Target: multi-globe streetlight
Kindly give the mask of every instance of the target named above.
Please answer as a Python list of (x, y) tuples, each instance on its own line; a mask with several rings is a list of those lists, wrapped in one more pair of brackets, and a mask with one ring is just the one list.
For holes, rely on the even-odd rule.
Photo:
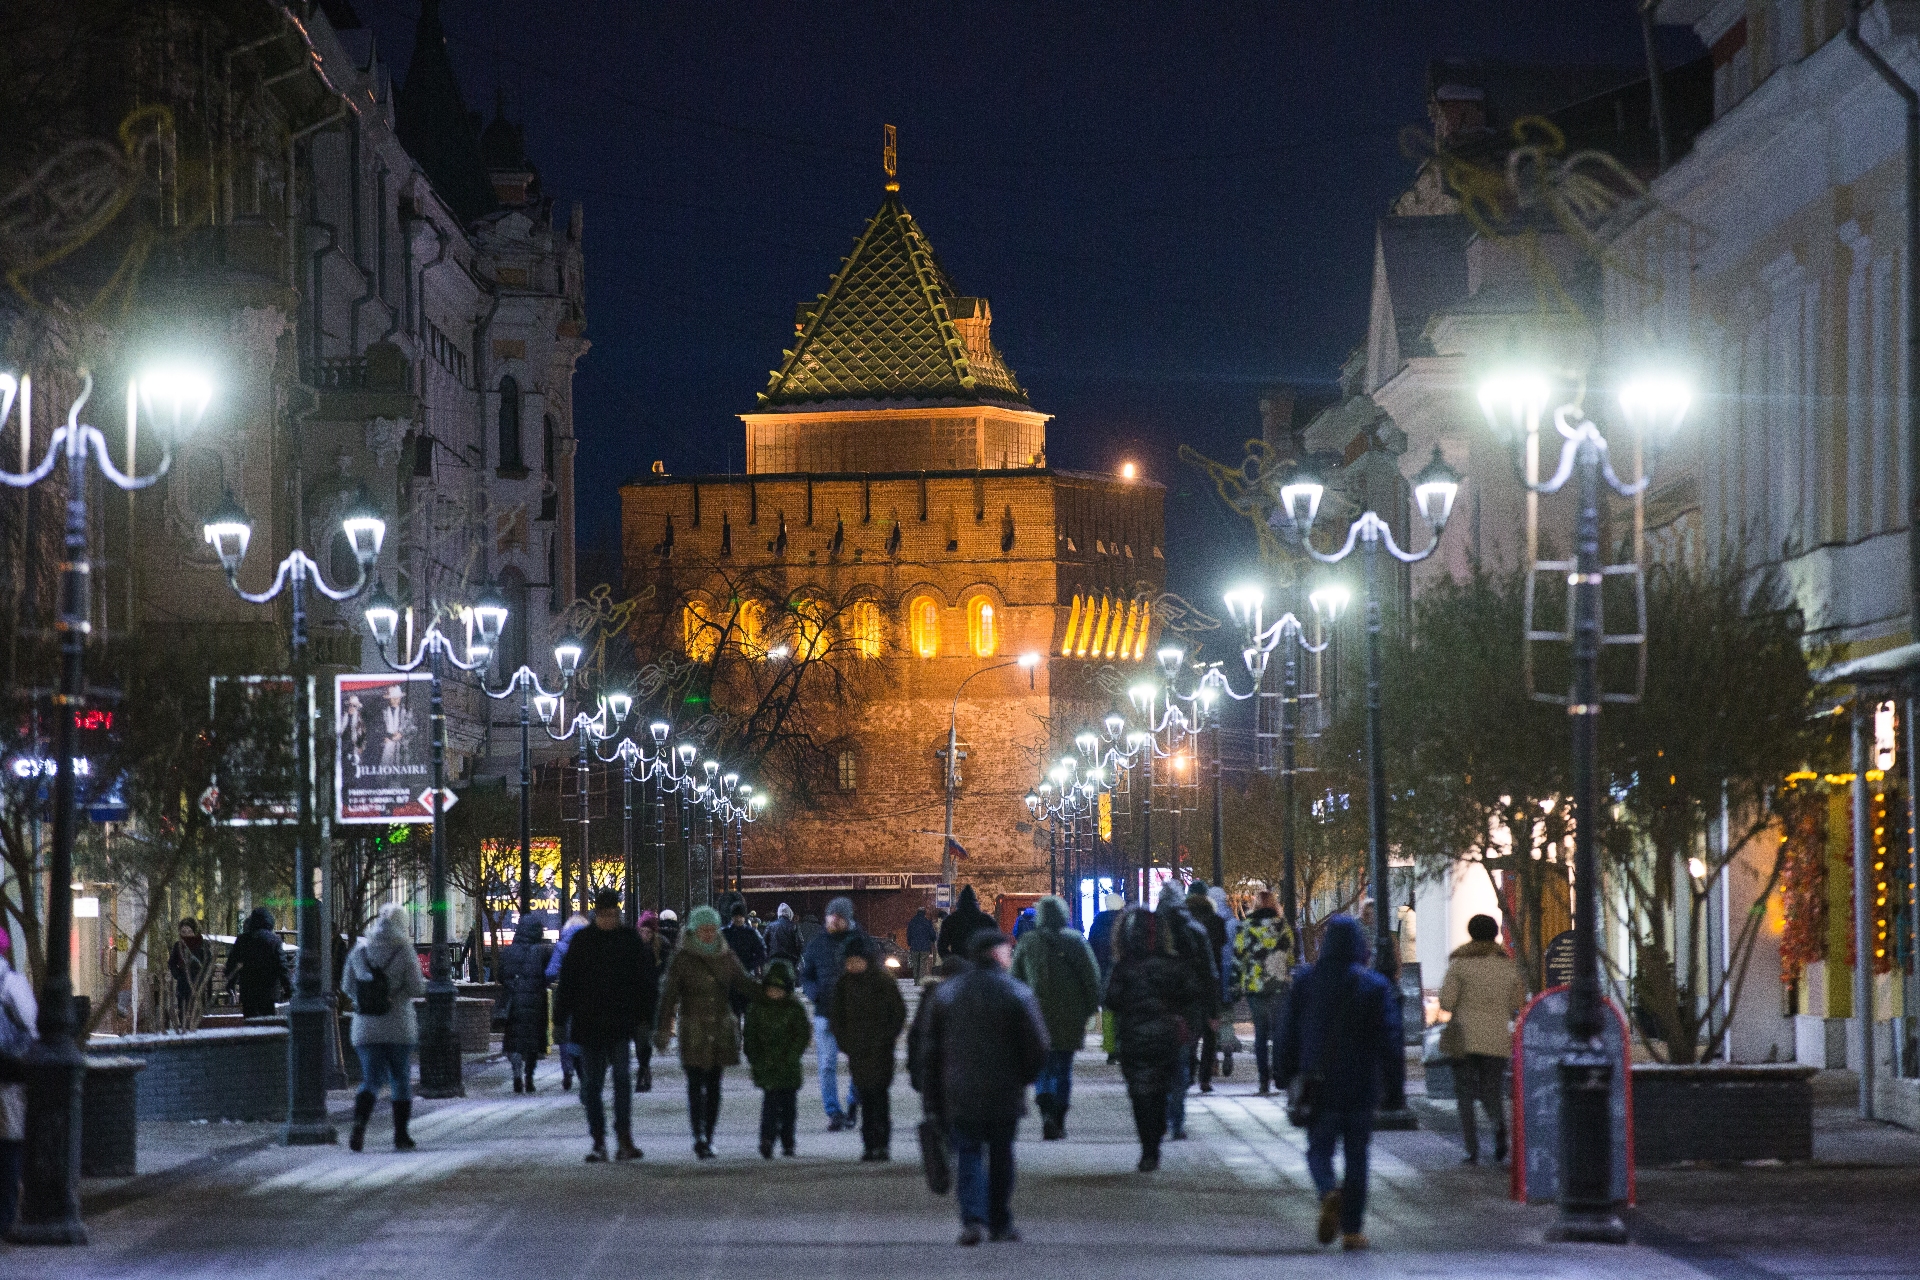
[[(1642, 471), (1630, 482), (1621, 480), (1610, 463), (1608, 442), (1584, 409), (1584, 388), (1576, 378), (1556, 380), (1535, 369), (1517, 368), (1493, 373), (1479, 387), (1478, 400), (1491, 428), (1521, 449), (1526, 497), (1527, 599), (1524, 637), (1529, 645), (1524, 677), (1531, 697), (1564, 705), (1570, 717), (1574, 813), (1574, 966), (1567, 1007), (1568, 1050), (1559, 1063), (1561, 1152), (1560, 1215), (1551, 1237), (1567, 1241), (1624, 1242), (1628, 1233), (1614, 1206), (1611, 1101), (1614, 1066), (1602, 1037), (1605, 1015), (1599, 969), (1600, 882), (1596, 843), (1602, 794), (1597, 762), (1599, 718), (1603, 703), (1636, 701), (1638, 693), (1602, 693), (1598, 661), (1603, 643), (1630, 640), (1644, 648), (1644, 624), (1638, 636), (1609, 637), (1603, 630), (1601, 587), (1607, 574), (1631, 575), (1639, 585), (1642, 522), (1636, 505), (1632, 564), (1604, 566), (1600, 549), (1601, 484), (1638, 504), (1650, 477)], [(1531, 687), (1532, 585), (1537, 571), (1566, 574), (1571, 634), (1539, 633), (1538, 638), (1571, 639), (1572, 667), (1568, 694), (1542, 694)], [(1644, 439), (1661, 443), (1678, 428), (1692, 403), (1688, 383), (1668, 371), (1652, 371), (1622, 381), (1617, 397), (1620, 414), (1634, 431), (1636, 452)], [(1559, 491), (1571, 480), (1578, 481), (1573, 560), (1538, 562), (1538, 497)], [(1547, 481), (1539, 478), (1540, 429), (1550, 404), (1557, 400), (1551, 418), (1562, 445), (1557, 470)]]
[(346, 587), (329, 587), (316, 560), (297, 547), (280, 562), (271, 586), (257, 593), (241, 588), (238, 576), (252, 537), (252, 522), (230, 491), (203, 525), (203, 540), (215, 550), (232, 591), (248, 603), (265, 604), (287, 591), (291, 605), (290, 655), (296, 714), (296, 815), (293, 881), (298, 948), (294, 989), (289, 1005), (288, 1076), (288, 1121), (284, 1136), (289, 1145), (329, 1144), (338, 1139), (325, 1107), (328, 1024), (332, 1010), (324, 988), (320, 910), (314, 849), (312, 767), (314, 755), (314, 713), (306, 609), (309, 586), (336, 603), (352, 600), (365, 590), (387, 526), (363, 486), (350, 504), (339, 525), (356, 559), (356, 580)]
[[(150, 487), (169, 471), (174, 440), (201, 421), (214, 390), (203, 374), (164, 365), (130, 378), (127, 389), (127, 471), (114, 467), (104, 433), (79, 419), (94, 391), (91, 371), (80, 369), (81, 390), (51, 434), (46, 454), (37, 465), (27, 466), (32, 435), (32, 376), (0, 373), (0, 427), (19, 409), (22, 469), (17, 473), (0, 470), (0, 482), (17, 489), (39, 484), (64, 460), (65, 516), (56, 621), (61, 671), (56, 706), (53, 841), (46, 872), (45, 965), (38, 995), (37, 1037), (21, 1064), (27, 1098), (23, 1196), (9, 1239), (26, 1244), (79, 1245), (89, 1239), (81, 1219), (78, 1189), (84, 1060), (75, 1033), (70, 952), (72, 923), (72, 854), (77, 831), (76, 722), (89, 702), (84, 677), (84, 648), (92, 630), (87, 461), (90, 451), (103, 478), (129, 493)], [(160, 435), (161, 457), (151, 475), (134, 475), (138, 425), (143, 411)]]
[[(483, 674), (480, 687), (489, 699), (502, 700), (518, 691), (520, 698), (519, 858), (518, 909), (521, 919), (531, 911), (532, 887), (531, 843), (531, 727), (530, 704), (535, 699), (557, 698), (560, 693), (548, 693), (531, 667), (521, 664), (498, 691), (486, 685)], [(579, 642), (568, 636), (554, 646), (554, 654), (563, 692), (568, 688), (582, 656)], [(498, 610), (503, 631), (506, 607), (490, 589), (475, 609)]]
[[(576, 765), (579, 800), (579, 891), (580, 911), (584, 914), (591, 910), (592, 901), (590, 828), (589, 753), (598, 756), (598, 743), (614, 738), (631, 712), (633, 701), (631, 694), (617, 690), (596, 695), (594, 713), (589, 716), (581, 706), (570, 719), (565, 713), (565, 689), (561, 694), (542, 696), (536, 699), (549, 739), (555, 742), (573, 741), (577, 744)], [(566, 899), (567, 879), (566, 860), (563, 852), (560, 859), (562, 900)], [(562, 721), (567, 722), (564, 730), (556, 731), (553, 726)]]

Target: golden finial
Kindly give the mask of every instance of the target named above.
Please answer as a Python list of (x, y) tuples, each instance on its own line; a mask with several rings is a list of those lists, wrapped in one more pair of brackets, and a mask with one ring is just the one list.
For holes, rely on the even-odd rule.
[(897, 178), (897, 134), (895, 126), (889, 123), (884, 125), (883, 167), (887, 180), (885, 187), (886, 192), (899, 192), (899, 185)]

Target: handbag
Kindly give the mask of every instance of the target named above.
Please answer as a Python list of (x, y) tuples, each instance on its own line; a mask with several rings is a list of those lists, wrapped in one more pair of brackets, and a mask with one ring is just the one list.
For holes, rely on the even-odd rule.
[(1463, 1031), (1456, 1019), (1452, 1019), (1443, 1025), (1438, 1040), (1437, 1049), (1441, 1058), (1447, 1060), (1457, 1060), (1466, 1057), (1468, 1052)]
[(946, 1195), (952, 1188), (952, 1168), (949, 1155), (946, 1131), (938, 1121), (930, 1117), (922, 1120), (916, 1127), (923, 1169), (930, 1192), (936, 1195)]
[[(1333, 1039), (1330, 1028), (1323, 1028), (1317, 1061), (1311, 1073), (1303, 1071), (1289, 1086), (1286, 1113), (1290, 1124), (1297, 1128), (1308, 1129), (1318, 1105), (1316, 1095), (1318, 1091), (1315, 1086), (1323, 1084), (1327, 1073)], [(1343, 1010), (1350, 1002), (1351, 979), (1343, 988), (1340, 1005)]]

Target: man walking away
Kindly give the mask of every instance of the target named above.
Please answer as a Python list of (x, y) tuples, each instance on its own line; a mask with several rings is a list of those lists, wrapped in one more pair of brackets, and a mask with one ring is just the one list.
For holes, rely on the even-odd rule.
[(1250, 1009), (1254, 1033), (1254, 1053), (1260, 1097), (1269, 1095), (1273, 1081), (1271, 1049), (1276, 1017), (1284, 1007), (1291, 973), (1294, 949), (1292, 937), (1278, 913), (1275, 894), (1264, 890), (1257, 896), (1255, 909), (1235, 936), (1233, 950), (1238, 969), (1238, 986)]
[(1051, 1046), (1044, 1069), (1034, 1086), (1035, 1105), (1043, 1117), (1043, 1139), (1056, 1140), (1065, 1137), (1064, 1121), (1070, 1105), (1074, 1053), (1084, 1042), (1088, 1020), (1099, 1011), (1101, 986), (1096, 961), (1088, 944), (1071, 924), (1065, 901), (1050, 895), (1035, 904), (1036, 925), (1018, 942), (1012, 958), (1011, 975), (1031, 989), (1043, 1015)]
[(617, 1161), (639, 1159), (643, 1153), (632, 1143), (629, 1046), (637, 1030), (651, 1018), (659, 986), (652, 955), (635, 930), (622, 924), (619, 892), (609, 888), (595, 893), (593, 925), (575, 933), (561, 967), (555, 999), (555, 1020), (570, 1028), (570, 1038), (581, 1050), (580, 1086), (592, 1143), (586, 1162), (599, 1164), (608, 1160), (602, 1087), (611, 1066)]
[(425, 984), (410, 936), (407, 909), (391, 902), (383, 906), (372, 928), (353, 950), (343, 971), (354, 1003), (350, 1038), (360, 1062), (362, 1081), (356, 1100), (349, 1145), (355, 1153), (363, 1150), (365, 1134), (383, 1080), (388, 1083), (392, 1104), (395, 1150), (411, 1150), (416, 1146), (408, 1131), (412, 1109), (410, 1055), (419, 1038), (414, 999), (424, 994)]
[(783, 958), (769, 963), (760, 998), (749, 1007), (745, 1023), (744, 1048), (754, 1084), (763, 1090), (759, 1143), (761, 1157), (771, 1159), (777, 1138), (786, 1157), (796, 1156), (796, 1098), (803, 1078), (802, 1057), (812, 1038), (811, 1022), (803, 1005), (794, 996), (793, 970)]
[(813, 1010), (814, 1033), (821, 1092), (830, 1133), (852, 1128), (858, 1118), (858, 1090), (850, 1080), (844, 1110), (838, 1096), (838, 1056), (840, 1051), (829, 1021), (834, 991), (842, 973), (844, 947), (853, 937), (861, 936), (854, 919), (852, 900), (843, 896), (832, 899), (828, 904), (824, 929), (805, 945), (797, 975)]
[[(1206, 935), (1208, 955), (1213, 964), (1217, 985), (1228, 942), (1227, 924), (1216, 908), (1205, 881), (1195, 880), (1189, 888), (1186, 903), (1190, 916)], [(1200, 1029), (1197, 1057), (1198, 1077), (1201, 1093), (1210, 1093), (1218, 1055), (1218, 1020), (1216, 1016)]]
[(1106, 1009), (1113, 1020), (1116, 1051), (1132, 1108), (1141, 1150), (1138, 1171), (1146, 1173), (1159, 1168), (1161, 1143), (1168, 1126), (1167, 1099), (1176, 1082), (1187, 1051), (1188, 1033), (1184, 1019), (1197, 1000), (1195, 969), (1178, 957), (1176, 940), (1168, 936), (1165, 918), (1138, 906), (1126, 912), (1115, 934), (1117, 955), (1105, 988)]
[(925, 977), (927, 964), (937, 942), (937, 931), (924, 906), (917, 910), (907, 925), (906, 937), (911, 959), (911, 976), (916, 983)]
[(282, 942), (275, 930), (275, 920), (267, 908), (256, 908), (247, 917), (243, 934), (229, 949), (226, 967), (226, 983), (229, 993), (238, 990), (244, 1019), (274, 1016), (276, 1000), (292, 995), (285, 965)]
[(887, 1161), (890, 1157), (890, 1087), (894, 1071), (894, 1048), (907, 1017), (897, 981), (876, 962), (878, 949), (865, 935), (855, 935), (844, 944), (843, 973), (833, 992), (829, 1021), (833, 1034), (848, 1058), (850, 1077), (864, 1108), (861, 1120), (864, 1161)]
[(940, 957), (954, 956), (964, 959), (970, 957), (969, 939), (974, 931), (995, 928), (993, 920), (979, 908), (975, 891), (971, 885), (963, 887), (954, 911), (941, 925), (938, 933), (937, 950)]
[[(749, 923), (744, 902), (736, 901), (731, 910), (730, 922), (721, 932), (729, 948), (740, 962), (743, 970), (752, 978), (758, 979), (764, 969), (768, 958), (765, 947), (758, 933)], [(736, 1018), (743, 1018), (751, 1001), (751, 997), (742, 997), (736, 994), (730, 997), (730, 1006)]]
[(790, 966), (797, 967), (802, 955), (803, 947), (791, 905), (782, 902), (778, 907), (775, 920), (766, 930), (765, 947), (770, 959), (786, 960)]
[[(1101, 987), (1104, 991), (1115, 962), (1116, 932), (1126, 910), (1125, 899), (1119, 894), (1111, 893), (1103, 896), (1100, 909), (1090, 923), (1087, 939), (1099, 971)], [(1118, 1061), (1115, 1038), (1114, 1018), (1110, 1009), (1103, 1009), (1101, 1015), (1102, 1048), (1110, 1065)]]
[[(1339, 1235), (1346, 1251), (1369, 1247), (1362, 1230), (1368, 1179), (1368, 1154), (1373, 1116), (1385, 1086), (1398, 1083), (1405, 1068), (1397, 1001), (1387, 978), (1367, 968), (1368, 950), (1360, 922), (1340, 913), (1328, 919), (1318, 962), (1297, 970), (1280, 1040), (1275, 1073), (1306, 1092), (1303, 1101), (1308, 1114), (1308, 1167), (1322, 1199), (1316, 1236), (1323, 1246)], [(1335, 1184), (1332, 1151), (1337, 1140), (1344, 1147), (1344, 1183)]]
[(535, 1093), (534, 1076), (536, 1065), (546, 1051), (549, 1020), (548, 981), (546, 971), (553, 947), (545, 941), (544, 922), (531, 912), (519, 919), (512, 944), (502, 954), (499, 962), (500, 978), (509, 1000), (503, 1046), (513, 1072), (514, 1093)]
[(1025, 1088), (1044, 1067), (1049, 1046), (1045, 1025), (1033, 993), (1006, 973), (1013, 954), (1010, 941), (996, 929), (975, 930), (969, 938), (973, 968), (939, 985), (926, 1031), (923, 1098), (950, 1130), (956, 1161), (955, 1186), (962, 1226), (958, 1244), (972, 1247), (983, 1240), (1018, 1241), (1009, 1205), (1015, 1180), (1014, 1139), (1025, 1108)]
[(1190, 1004), (1179, 1012), (1187, 1036), (1167, 1098), (1167, 1126), (1172, 1140), (1185, 1140), (1185, 1098), (1191, 1083), (1195, 1055), (1202, 1033), (1218, 1019), (1219, 991), (1217, 965), (1210, 955), (1211, 942), (1205, 929), (1192, 918), (1179, 883), (1170, 880), (1163, 888), (1156, 912), (1168, 952), (1188, 968), (1192, 980), (1187, 989)]
[(1498, 942), (1499, 924), (1495, 917), (1477, 913), (1468, 923), (1469, 942), (1452, 951), (1440, 995), (1440, 1007), (1451, 1015), (1449, 1039), (1458, 1042), (1452, 1062), (1467, 1165), (1477, 1163), (1480, 1151), (1473, 1103), (1479, 1100), (1493, 1126), (1495, 1163), (1506, 1161), (1508, 1149), (1503, 1083), (1511, 1053), (1512, 1021), (1526, 1001), (1527, 992), (1518, 966)]

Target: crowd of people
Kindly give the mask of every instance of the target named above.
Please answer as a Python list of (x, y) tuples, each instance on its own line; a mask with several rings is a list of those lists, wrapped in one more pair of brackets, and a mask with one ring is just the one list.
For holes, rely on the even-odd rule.
[[(761, 1100), (758, 1150), (763, 1159), (794, 1156), (804, 1055), (813, 1050), (828, 1131), (860, 1129), (864, 1161), (891, 1160), (890, 1088), (903, 1032), (910, 1085), (921, 1095), (923, 1155), (951, 1164), (964, 1245), (1019, 1239), (1013, 1220), (1014, 1142), (1030, 1087), (1046, 1141), (1065, 1137), (1076, 1056), (1093, 1024), (1126, 1087), (1145, 1174), (1159, 1168), (1163, 1142), (1186, 1138), (1186, 1097), (1232, 1071), (1231, 1011), (1246, 1002), (1258, 1097), (1286, 1091), (1288, 1117), (1307, 1131), (1309, 1169), (1319, 1194), (1318, 1241), (1362, 1250), (1371, 1127), (1382, 1096), (1399, 1090), (1405, 1062), (1398, 991), (1371, 966), (1362, 923), (1344, 914), (1322, 921), (1317, 958), (1306, 965), (1271, 893), (1261, 892), (1241, 920), (1220, 888), (1168, 882), (1150, 907), (1107, 896), (1084, 937), (1061, 898), (1043, 897), (1005, 934), (966, 887), (951, 914), (917, 912), (905, 932), (920, 999), (912, 1022), (883, 943), (860, 928), (851, 899), (836, 896), (812, 930), (784, 904), (764, 928), (737, 904), (726, 924), (712, 906), (693, 908), (682, 929), (673, 912), (644, 912), (627, 926), (617, 892), (605, 889), (550, 942), (539, 920), (523, 921), (497, 965), (506, 1000), (504, 1045), (516, 1093), (534, 1092), (536, 1064), (557, 1047), (566, 1090), (578, 1079), (594, 1163), (641, 1159), (631, 1128), (632, 1094), (652, 1089), (652, 1055), (678, 1048), (694, 1156), (712, 1160), (726, 1069), (745, 1059)], [(419, 1037), (411, 1000), (422, 984), (401, 907), (388, 907), (346, 959), (343, 984), (355, 1005), (351, 1036), (363, 1068), (350, 1145), (359, 1152), (382, 1084), (392, 1093), (395, 1147), (409, 1148), (408, 1054)], [(1474, 917), (1468, 943), (1453, 954), (1440, 1003), (1451, 1014), (1466, 1160), (1480, 1159), (1474, 1105), (1491, 1119), (1495, 1161), (1508, 1157), (1502, 1086), (1511, 1023), (1526, 990), (1490, 916)], [(605, 1091), (611, 1077), (613, 1148), (609, 1153)]]

